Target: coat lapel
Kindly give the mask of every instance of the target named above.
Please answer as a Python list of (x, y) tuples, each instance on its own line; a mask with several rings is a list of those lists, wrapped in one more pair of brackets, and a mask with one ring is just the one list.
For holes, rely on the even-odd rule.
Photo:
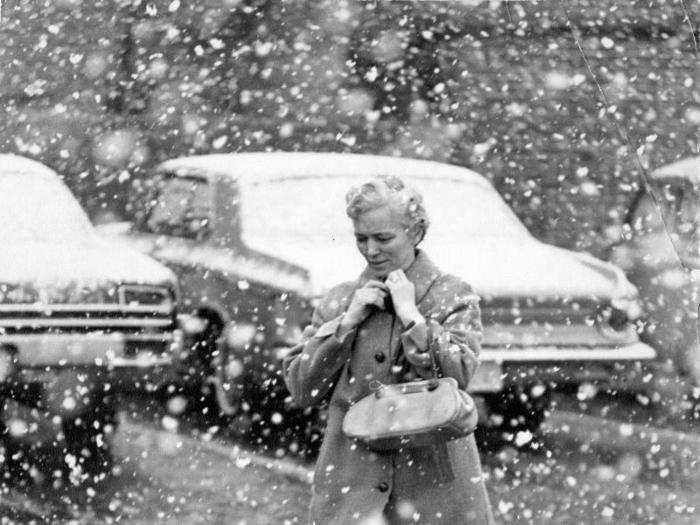
[(414, 284), (417, 306), (422, 301), (435, 281), (441, 274), (439, 270), (422, 250), (418, 250), (415, 260), (406, 272), (407, 278)]
[[(416, 303), (423, 314), (421, 303), (428, 293), (433, 284), (441, 274), (439, 270), (425, 253), (421, 250), (417, 250), (416, 256), (412, 264), (405, 272), (406, 276), (414, 284)], [(387, 340), (383, 337), (373, 342), (382, 346), (377, 351), (384, 349), (388, 338), (390, 346), (390, 359), (393, 364), (399, 360), (402, 325), (395, 315), (388, 315), (382, 311), (375, 314), (382, 318), (382, 328), (378, 331), (388, 334)], [(369, 268), (365, 268), (346, 297), (348, 305), (354, 292), (372, 278)]]

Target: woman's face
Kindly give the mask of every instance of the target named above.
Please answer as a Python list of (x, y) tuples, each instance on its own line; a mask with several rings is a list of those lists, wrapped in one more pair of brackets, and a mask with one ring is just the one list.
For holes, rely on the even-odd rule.
[(415, 247), (417, 243), (417, 235), (402, 224), (397, 214), (387, 204), (382, 207), (367, 211), (359, 215), (353, 222), (357, 247), (367, 262), (375, 277), (382, 278), (392, 271), (398, 269), (406, 270), (411, 264), (415, 257)]

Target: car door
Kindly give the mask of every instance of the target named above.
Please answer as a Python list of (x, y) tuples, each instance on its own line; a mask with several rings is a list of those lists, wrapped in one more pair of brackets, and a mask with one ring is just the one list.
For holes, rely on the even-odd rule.
[(697, 253), (697, 236), (698, 210), (697, 195), (687, 181), (670, 179), (655, 182), (650, 192), (642, 191), (633, 202), (627, 217), (628, 240), (613, 248), (611, 259), (625, 269), (629, 278), (638, 288), (647, 318), (643, 338), (656, 349), (661, 359), (671, 361), (680, 372), (686, 370), (695, 358), (691, 357), (696, 341), (697, 292), (692, 281), (692, 252)]

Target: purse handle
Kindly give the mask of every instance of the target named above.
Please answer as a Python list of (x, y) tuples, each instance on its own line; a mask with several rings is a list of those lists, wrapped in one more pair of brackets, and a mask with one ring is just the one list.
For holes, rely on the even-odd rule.
[[(439, 385), (438, 379), (440, 377), (436, 359), (433, 351), (431, 351), (429, 345), (427, 351), (429, 353), (431, 360), (431, 369), (433, 373), (433, 378), (431, 378), (428, 388), (431, 391), (437, 388)], [(430, 343), (430, 338), (428, 338), (428, 346)], [(427, 333), (430, 335), (430, 332)]]
[[(431, 359), (431, 369), (433, 373), (433, 377), (427, 380), (427, 385), (422, 382), (412, 382), (402, 383), (390, 386), (401, 389), (403, 393), (407, 393), (407, 394), (425, 391), (433, 391), (439, 387), (439, 379), (440, 375), (436, 360), (433, 352), (428, 349)], [(375, 379), (369, 382), (369, 387), (374, 393), (377, 399), (381, 398), (385, 389), (388, 385), (383, 384), (381, 381)]]
[[(433, 374), (432, 378), (428, 380), (427, 390), (432, 391), (438, 388), (440, 375), (435, 355), (430, 349), (429, 345), (432, 338), (431, 335), (430, 324), (426, 324), (428, 349), (426, 350), (429, 355), (431, 360), (431, 370)], [(376, 397), (381, 398), (385, 385), (377, 380), (372, 380), (369, 384), (370, 390), (374, 391)], [(389, 341), (388, 346), (391, 347), (391, 338), (397, 317), (395, 313), (392, 313), (392, 319), (391, 328), (389, 334)], [(435, 284), (442, 276), (441, 274), (430, 283), (423, 296), (418, 302), (421, 301)], [(419, 390), (410, 389), (410, 393), (424, 390), (424, 388), (421, 384)], [(408, 385), (412, 383), (404, 383)]]

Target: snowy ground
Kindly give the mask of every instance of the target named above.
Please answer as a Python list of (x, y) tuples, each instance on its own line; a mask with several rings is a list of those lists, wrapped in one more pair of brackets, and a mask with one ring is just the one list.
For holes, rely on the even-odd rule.
[[(217, 438), (210, 440), (202, 432), (197, 439), (188, 431), (173, 432), (174, 426), (167, 420), (147, 421), (126, 415), (115, 440), (118, 468), (100, 487), (56, 490), (40, 484), (3, 487), (0, 500), (0, 515), (7, 516), (0, 523), (51, 522), (83, 524), (92, 523), (178, 523), (244, 523), (248, 524), (303, 523), (309, 498), (309, 486), (302, 476), (309, 466), (286, 461), (280, 467), (270, 459), (253, 457), (230, 442)], [(699, 480), (679, 477), (662, 470), (649, 470), (634, 452), (611, 457), (562, 448), (525, 453), (507, 449), (497, 454), (484, 454), (483, 459), (493, 506), (500, 523), (698, 523), (700, 519)]]

